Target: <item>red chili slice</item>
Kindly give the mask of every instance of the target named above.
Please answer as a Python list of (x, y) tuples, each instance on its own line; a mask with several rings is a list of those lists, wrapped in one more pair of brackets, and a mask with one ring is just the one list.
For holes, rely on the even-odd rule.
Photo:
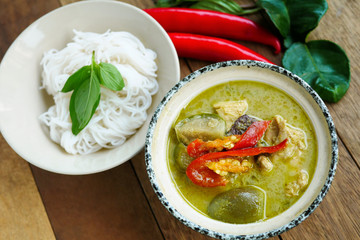
[(267, 128), (271, 122), (271, 120), (267, 120), (269, 121), (259, 121), (255, 122), (249, 126), (247, 130), (241, 135), (241, 138), (235, 145), (232, 149), (233, 150), (255, 146), (257, 143), (261, 138), (265, 132)]
[(167, 32), (177, 32), (190, 33), (226, 38), (256, 42), (272, 46), (275, 50), (275, 53), (280, 53), (281, 49), (281, 45), (278, 38), (260, 25), (246, 18), (230, 14), (210, 10), (179, 8), (153, 8), (151, 9), (145, 9), (145, 11), (158, 21)]
[(201, 156), (209, 152), (214, 151), (221, 151), (225, 148), (225, 144), (231, 142), (232, 136), (236, 139), (234, 139), (235, 145), (230, 149), (234, 150), (242, 148), (252, 147), (256, 145), (261, 138), (265, 132), (271, 121), (259, 121), (255, 122), (249, 126), (247, 130), (241, 135), (234, 135), (225, 138), (224, 140), (218, 139), (211, 141), (205, 142), (200, 139), (197, 139), (188, 144), (187, 148), (187, 152), (190, 157), (196, 158)]
[(236, 156), (238, 157), (253, 156), (258, 155), (264, 153), (273, 153), (285, 148), (287, 142), (287, 138), (279, 144), (278, 145), (267, 147), (248, 148), (237, 150), (232, 150), (223, 152), (219, 152), (209, 153), (202, 156), (194, 160), (190, 164), (187, 168), (186, 173), (190, 180), (195, 184), (204, 187), (209, 187), (224, 186), (227, 184), (228, 180), (208, 168), (207, 164), (214, 161), (218, 161), (220, 158)]

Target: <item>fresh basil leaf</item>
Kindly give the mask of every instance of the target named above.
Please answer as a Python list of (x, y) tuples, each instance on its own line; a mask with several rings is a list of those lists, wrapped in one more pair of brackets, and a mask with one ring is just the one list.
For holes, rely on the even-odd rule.
[(122, 76), (118, 70), (114, 65), (107, 63), (101, 62), (99, 65), (99, 69), (100, 83), (104, 86), (112, 90), (117, 91), (118, 91), (122, 90), (124, 86), (124, 82)]
[(91, 71), (91, 75), (89, 79), (83, 82), (80, 86), (76, 88), (72, 94), (70, 101), (70, 115), (72, 122), (72, 131), (75, 136), (83, 129), (84, 129), (91, 119), (96, 109), (99, 104), (100, 98), (100, 82), (95, 71)]
[(350, 80), (350, 65), (348, 57), (342, 48), (335, 43), (325, 40), (316, 40), (305, 43), (295, 43), (286, 51), (282, 60), (283, 66), (299, 76), (308, 83), (319, 95), (324, 101), (331, 102), (338, 102), (344, 95), (349, 88)]
[(71, 75), (66, 82), (62, 90), (60, 91), (64, 92), (68, 92), (73, 90), (82, 84), (85, 80), (89, 79), (91, 69), (89, 65), (88, 66), (84, 66)]
[(284, 0), (259, 0), (258, 3), (265, 11), (270, 18), (271, 20), (279, 31), (282, 36), (285, 37), (290, 33), (290, 18), (287, 7)]
[(116, 91), (120, 91), (124, 86), (124, 82), (120, 73), (115, 66), (108, 63), (103, 63), (97, 64), (95, 61), (95, 53), (93, 50), (92, 56), (91, 65), (85, 66), (80, 69), (70, 76), (64, 86), (62, 91), (67, 92), (73, 90), (70, 100), (69, 109), (72, 122), (72, 131), (74, 135), (77, 135), (80, 131), (86, 127), (94, 114), (99, 104), (101, 95), (100, 84), (101, 84), (110, 89)]
[(295, 40), (299, 41), (304, 42), (308, 33), (317, 27), (319, 22), (326, 12), (328, 8), (327, 0), (310, 0), (306, 1), (302, 0), (287, 0), (286, 5), (288, 9), (289, 14), (291, 23), (291, 34)]

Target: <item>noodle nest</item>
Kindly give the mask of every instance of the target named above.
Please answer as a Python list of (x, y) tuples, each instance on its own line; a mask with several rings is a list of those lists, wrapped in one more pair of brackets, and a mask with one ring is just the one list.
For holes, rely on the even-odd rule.
[[(47, 93), (53, 96), (55, 104), (39, 117), (40, 121), (49, 127), (50, 138), (55, 142), (61, 145), (69, 154), (88, 154), (104, 148), (111, 148), (116, 147), (124, 143), (128, 137), (132, 135), (143, 125), (147, 118), (147, 110), (151, 104), (153, 95), (157, 93), (159, 87), (156, 79), (157, 75), (156, 54), (153, 50), (146, 48), (138, 38), (128, 32), (116, 32), (108, 31), (102, 34), (77, 31), (73, 30), (75, 35), (72, 42), (68, 43), (64, 49), (60, 50), (53, 49), (45, 53), (41, 62), (42, 70), (42, 88), (46, 89)], [(95, 61), (111, 63), (120, 71), (126, 85), (121, 91), (115, 92), (102, 86), (100, 103), (88, 125), (76, 136), (71, 132), (72, 124), (69, 111), (69, 103), (72, 92), (62, 94), (61, 90), (70, 75), (71, 75), (83, 66), (91, 64), (92, 51), (95, 51)]]

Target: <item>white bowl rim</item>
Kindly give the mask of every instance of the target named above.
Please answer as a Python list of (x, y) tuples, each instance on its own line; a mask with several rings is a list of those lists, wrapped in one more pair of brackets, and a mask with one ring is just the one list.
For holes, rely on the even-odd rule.
[[(15, 44), (17, 45), (21, 38), (43, 21), (72, 7), (85, 6), (90, 6), (98, 4), (107, 4), (115, 7), (115, 5), (124, 7), (140, 13), (157, 27), (170, 44), (171, 49), (169, 49), (174, 57), (174, 72), (173, 76), (177, 83), (180, 78), (180, 66), (178, 57), (174, 46), (166, 32), (160, 24), (152, 17), (144, 11), (137, 7), (129, 3), (110, 0), (93, 0), (91, 1), (83, 1), (71, 3), (56, 8), (41, 16), (24, 29), (11, 44), (5, 53), (0, 63), (0, 78), (3, 71), (3, 64), (9, 58), (10, 52), (14, 51)], [(80, 170), (71, 170), (57, 169), (40, 163), (24, 154), (21, 149), (18, 148), (15, 140), (11, 136), (11, 135), (5, 128), (2, 120), (0, 118), (0, 131), (4, 138), (14, 151), (22, 158), (33, 165), (45, 170), (56, 173), (70, 175), (83, 175), (96, 173), (108, 170), (118, 166), (129, 160), (143, 149), (145, 145), (145, 140), (134, 147), (134, 151), (125, 159), (122, 159), (110, 165), (101, 168)], [(152, 114), (150, 113), (144, 125), (148, 125)], [(137, 131), (146, 127), (146, 129), (143, 134), (145, 139), (147, 126), (142, 126)], [(2, 110), (1, 100), (0, 103), (0, 114)], [(129, 139), (135, 136), (135, 132)], [(49, 141), (53, 141), (50, 138)], [(153, 97), (154, 100), (155, 95)]]
[[(171, 89), (163, 99), (156, 110), (150, 122), (145, 144), (145, 159), (146, 169), (153, 189), (161, 202), (170, 213), (181, 222), (188, 227), (200, 233), (214, 238), (223, 239), (262, 239), (276, 236), (296, 226), (306, 219), (319, 205), (329, 190), (335, 174), (338, 160), (338, 147), (336, 130), (333, 120), (327, 107), (323, 101), (315, 91), (302, 79), (288, 70), (273, 64), (251, 60), (230, 60), (232, 61), (219, 62), (208, 65), (193, 72), (184, 78)], [(240, 66), (257, 67), (271, 70), (286, 76), (290, 79), (294, 81), (307, 91), (315, 101), (320, 108), (326, 120), (328, 129), (330, 134), (331, 148), (331, 163), (325, 183), (317, 196), (307, 209), (282, 227), (258, 234), (244, 235), (236, 235), (216, 232), (201, 226), (187, 219), (171, 205), (162, 192), (156, 178), (154, 170), (152, 167), (152, 157), (151, 153), (152, 143), (152, 139), (157, 121), (162, 111), (173, 95), (183, 86), (197, 77), (204, 73), (230, 66)]]

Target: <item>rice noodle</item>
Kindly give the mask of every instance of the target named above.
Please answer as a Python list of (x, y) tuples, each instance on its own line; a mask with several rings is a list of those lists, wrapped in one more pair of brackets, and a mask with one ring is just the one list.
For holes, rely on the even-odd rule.
[[(157, 77), (156, 53), (149, 49), (145, 48), (138, 38), (127, 32), (114, 32), (108, 31), (103, 34), (75, 31), (75, 38), (62, 50), (51, 50), (45, 53), (41, 62), (43, 68), (42, 77), (42, 87), (46, 89), (47, 93), (53, 96), (55, 104), (39, 117), (41, 122), (49, 127), (51, 139), (62, 146), (70, 154), (86, 154), (94, 152), (102, 148), (112, 148), (123, 144), (129, 136), (135, 133), (138, 128), (142, 126), (147, 118), (147, 110), (151, 104), (153, 95), (158, 91)], [(119, 70), (123, 77), (125, 84), (123, 90), (116, 92), (101, 86), (101, 99), (98, 107), (88, 125), (76, 136), (71, 131), (72, 125), (69, 110), (69, 103), (72, 92), (63, 94), (61, 91), (68, 77), (83, 66), (91, 64), (92, 51), (95, 51), (95, 61), (111, 63)]]

